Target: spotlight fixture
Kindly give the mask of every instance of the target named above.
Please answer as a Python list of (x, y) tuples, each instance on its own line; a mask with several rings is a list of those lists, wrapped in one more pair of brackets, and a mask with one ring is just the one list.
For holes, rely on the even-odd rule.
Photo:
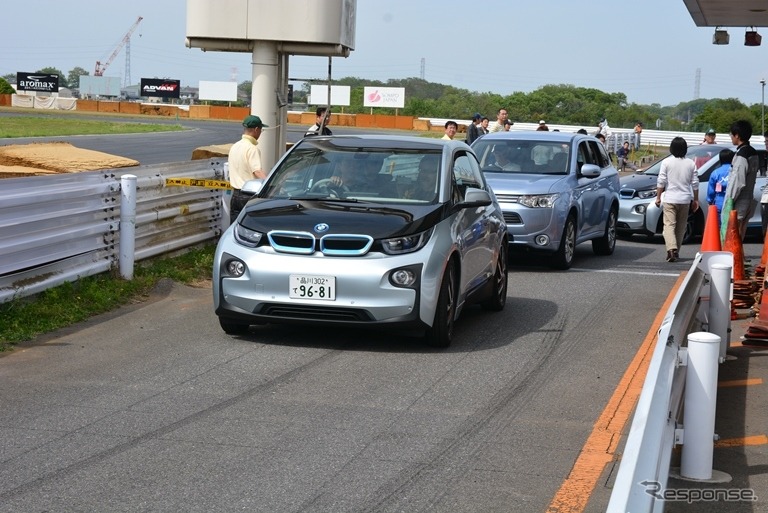
[(713, 38), (712, 43), (716, 45), (725, 45), (729, 44), (729, 35), (727, 31), (716, 26)]
[(744, 45), (747, 46), (760, 46), (761, 44), (762, 36), (751, 26), (752, 30), (747, 30), (745, 34), (745, 38)]

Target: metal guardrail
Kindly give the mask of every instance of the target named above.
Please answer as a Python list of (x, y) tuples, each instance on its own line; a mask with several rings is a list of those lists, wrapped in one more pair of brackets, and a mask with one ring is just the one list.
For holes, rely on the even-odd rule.
[(717, 263), (733, 266), (733, 255), (725, 252), (711, 252), (697, 255), (692, 265), (668, 310), (659, 330), (654, 350), (634, 415), (607, 510), (608, 513), (641, 512), (663, 512), (665, 503), (649, 492), (649, 483), (666, 490), (670, 469), (670, 465), (673, 449), (678, 442), (676, 431), (683, 425), (682, 418), (687, 367), (684, 362), (688, 335), (705, 327), (709, 329), (715, 324), (707, 307), (709, 305), (711, 265)]
[(223, 179), (224, 158), (45, 176), (4, 179), (0, 188), (0, 303), (37, 293), (65, 282), (104, 272), (116, 267), (119, 256), (120, 180), (123, 174), (137, 175), (137, 198), (135, 259), (139, 260), (185, 248), (217, 237), (222, 232), (221, 191), (194, 187), (166, 187), (165, 178), (184, 177), (200, 179)]

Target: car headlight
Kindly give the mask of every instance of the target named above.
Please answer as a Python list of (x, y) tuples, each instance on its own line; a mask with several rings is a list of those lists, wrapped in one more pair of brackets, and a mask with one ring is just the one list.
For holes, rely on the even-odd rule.
[(257, 247), (263, 237), (263, 233), (246, 228), (240, 224), (237, 224), (234, 231), (235, 239), (240, 243), (246, 246), (253, 247)]
[(556, 194), (538, 195), (528, 195), (520, 196), (519, 203), (530, 208), (552, 208), (554, 205), (559, 195), (555, 193)]
[(657, 193), (657, 189), (653, 189), (647, 190), (637, 191), (637, 197), (643, 199), (647, 199), (656, 197)]
[(406, 236), (396, 237), (388, 239), (384, 239), (381, 241), (383, 252), (390, 255), (403, 254), (417, 251), (420, 249), (427, 243), (432, 233), (433, 229), (430, 229), (417, 234)]

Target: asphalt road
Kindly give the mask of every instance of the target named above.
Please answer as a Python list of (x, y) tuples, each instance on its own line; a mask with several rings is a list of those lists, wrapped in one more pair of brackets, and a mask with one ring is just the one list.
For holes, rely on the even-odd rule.
[[(138, 511), (425, 512), (545, 511), (563, 482), (680, 272), (687, 268), (697, 247), (683, 247), (681, 262), (663, 263), (661, 242), (621, 241), (613, 258), (594, 258), (588, 245), (580, 245), (573, 270), (556, 273), (531, 261), (513, 264), (506, 310), (493, 314), (471, 307), (459, 320), (455, 344), (447, 351), (429, 350), (414, 337), (356, 330), (325, 330), (280, 326), (256, 327), (244, 338), (224, 335), (213, 316), (210, 288), (177, 287), (154, 302), (131, 307), (47, 337), (0, 359), (0, 511)], [(609, 499), (612, 465), (602, 469), (586, 511), (603, 511)]]
[[(188, 129), (184, 131), (145, 134), (95, 135), (16, 138), (0, 138), (0, 145), (25, 144), (40, 142), (65, 141), (79, 148), (103, 152), (136, 160), (144, 165), (186, 161), (190, 160), (194, 149), (204, 146), (233, 143), (242, 136), (242, 124), (232, 121), (206, 120), (196, 120), (156, 117), (112, 117), (102, 116), (92, 116), (92, 119), (125, 122), (143, 122), (179, 124)], [(291, 124), (287, 129), (286, 137), (288, 142), (297, 142), (304, 134), (307, 127)], [(333, 127), (335, 133), (363, 133), (361, 129), (341, 127)], [(0, 111), (0, 123), (4, 117), (23, 115), (16, 112)], [(90, 119), (90, 116), (77, 116)], [(57, 114), (46, 114), (52, 116)]]
[[(213, 313), (210, 288), (173, 287), (150, 302), (130, 307), (45, 337), (0, 358), (0, 512), (76, 511), (427, 512), (547, 511), (680, 274), (689, 268), (699, 245), (684, 245), (679, 262), (665, 263), (661, 238), (620, 240), (612, 257), (594, 257), (589, 244), (579, 245), (572, 270), (553, 272), (534, 258), (514, 258), (509, 277), (509, 299), (504, 312), (489, 313), (474, 307), (465, 311), (457, 326), (455, 342), (447, 351), (429, 350), (416, 337), (382, 332), (278, 326), (254, 327), (246, 337), (230, 337), (222, 332)], [(117, 144), (112, 137), (87, 138), (102, 150), (127, 156), (129, 151), (146, 158), (162, 151), (145, 136), (122, 136)], [(227, 141), (240, 130), (236, 123), (225, 129), (199, 128), (199, 135), (166, 134), (165, 149)], [(596, 469), (594, 493), (571, 498), (586, 501), (586, 511), (605, 511), (615, 470), (611, 463)], [(760, 259), (762, 244), (745, 244), (746, 258)]]

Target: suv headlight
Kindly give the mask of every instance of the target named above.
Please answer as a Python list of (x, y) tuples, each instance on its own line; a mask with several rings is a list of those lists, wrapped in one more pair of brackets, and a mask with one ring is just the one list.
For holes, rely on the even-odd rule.
[(234, 234), (236, 241), (246, 246), (253, 247), (258, 246), (264, 234), (263, 233), (246, 228), (240, 224), (236, 224)]
[(657, 193), (657, 189), (656, 188), (652, 189), (639, 191), (637, 191), (637, 194), (638, 198), (643, 199), (647, 199), (656, 197)]
[(519, 203), (530, 208), (552, 208), (560, 194), (554, 193), (556, 194), (538, 195), (528, 195), (520, 196)]
[(431, 227), (430, 229), (420, 233), (412, 235), (383, 239), (381, 242), (384, 253), (391, 255), (404, 254), (420, 250), (428, 242), (433, 230)]

